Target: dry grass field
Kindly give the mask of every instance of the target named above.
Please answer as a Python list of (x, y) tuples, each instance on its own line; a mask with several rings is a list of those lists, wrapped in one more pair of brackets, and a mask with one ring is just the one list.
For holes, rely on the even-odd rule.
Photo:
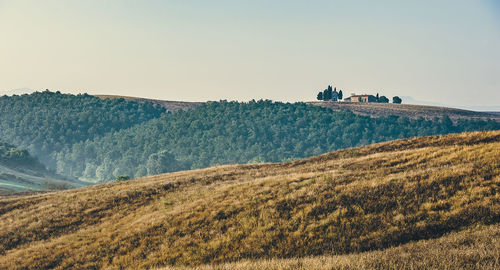
[(439, 269), (478, 269), (489, 270), (500, 269), (500, 225), (492, 225), (486, 227), (482, 226), (448, 234), (440, 238), (409, 243), (396, 247), (389, 248), (379, 251), (370, 251), (356, 254), (280, 259), (250, 260), (243, 260), (238, 262), (190, 267), (180, 266), (175, 266), (160, 268), (164, 270), (185, 270), (189, 269), (202, 270), (248, 270), (255, 269), (264, 270), (279, 269), (283, 270), (308, 269), (333, 270), (362, 269)]
[(289, 269), (306, 268), (310, 265), (333, 265), (338, 268), (405, 268), (497, 268), (500, 210), (500, 131), (492, 131), (407, 139), (343, 150), (289, 163), (223, 166), (200, 170), (179, 172), (65, 191), (0, 199), (0, 269), (90, 268), (131, 269), (211, 265), (206, 269), (251, 269), (260, 267)]

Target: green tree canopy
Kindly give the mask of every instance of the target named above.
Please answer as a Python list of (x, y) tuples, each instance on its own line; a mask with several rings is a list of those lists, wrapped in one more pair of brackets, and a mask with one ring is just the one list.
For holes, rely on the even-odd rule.
[(98, 136), (128, 128), (140, 123), (159, 117), (165, 113), (165, 109), (150, 103), (142, 103), (120, 99), (103, 99), (85, 94), (73, 95), (56, 92), (45, 91), (29, 94), (0, 97), (0, 138), (9, 143), (28, 150), (32, 154), (40, 158), (48, 167), (53, 168), (57, 167), (55, 156), (63, 147), (70, 146), (75, 143), (93, 139)]
[(444, 126), (441, 119), (432, 120), (414, 119), (392, 116), (378, 118), (356, 115), (347, 111), (336, 112), (326, 108), (299, 103), (295, 104), (266, 101), (261, 100), (244, 103), (222, 101), (208, 103), (195, 109), (164, 116), (119, 132), (109, 133), (89, 141), (76, 143), (71, 147), (65, 148), (58, 156), (58, 161), (62, 168), (70, 168), (75, 176), (81, 176), (86, 169), (79, 164), (95, 164), (97, 173), (94, 177), (103, 180), (113, 179), (119, 175), (142, 176), (179, 170), (201, 168), (223, 164), (263, 162), (277, 162), (311, 156), (343, 148), (363, 145), (400, 138), (474, 130), (500, 129), (500, 125), (494, 121), (463, 121), (449, 125), (448, 120)]
[(379, 102), (382, 103), (389, 103), (389, 99), (385, 96), (380, 96), (379, 98)]

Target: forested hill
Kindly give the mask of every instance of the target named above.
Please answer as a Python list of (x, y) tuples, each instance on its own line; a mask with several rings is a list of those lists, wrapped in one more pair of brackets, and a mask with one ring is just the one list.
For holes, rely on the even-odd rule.
[(337, 112), (327, 108), (300, 103), (295, 104), (266, 101), (253, 101), (245, 103), (221, 101), (198, 104), (189, 110), (170, 113), (163, 107), (145, 100), (127, 100), (123, 98), (100, 98), (84, 94), (74, 95), (45, 91), (28, 95), (0, 96), (0, 140), (28, 151), (50, 169), (55, 169), (58, 174), (90, 181), (102, 180), (108, 181), (122, 175), (134, 177), (187, 169), (202, 168), (220, 164), (272, 162), (302, 158), (343, 148), (407, 137), (467, 131), (500, 129), (500, 125), (497, 121), (461, 119), (454, 122), (445, 116), (439, 119), (413, 119), (397, 116), (386, 116), (374, 118), (343, 111)]
[(65, 147), (70, 147), (75, 143), (92, 139), (97, 136), (116, 131), (136, 125), (158, 117), (164, 113), (165, 109), (147, 102), (143, 103), (121, 99), (105, 100), (86, 94), (73, 95), (57, 92), (43, 91), (28, 95), (0, 96), (0, 139), (19, 147), (26, 149), (33, 155), (37, 156), (43, 163), (51, 168), (56, 168), (55, 154)]
[(104, 99), (122, 99), (141, 102), (147, 102), (164, 107), (167, 111), (174, 112), (181, 110), (187, 110), (195, 108), (203, 104), (205, 102), (194, 102), (178, 101), (164, 100), (144, 98), (127, 96), (109, 95), (94, 95), (97, 97)]
[[(372, 102), (368, 103), (348, 102), (315, 101), (305, 103), (312, 105), (319, 106), (331, 109), (335, 111), (347, 110), (357, 114), (370, 116), (375, 118), (383, 116), (394, 115), (417, 119), (421, 117), (427, 119), (441, 118), (446, 115), (454, 122), (460, 119), (479, 120), (484, 120), (491, 119), (500, 122), (500, 112), (483, 112), (459, 109), (455, 108), (434, 106), (407, 104), (381, 103)], [(150, 102), (162, 106), (167, 110), (173, 112), (180, 110), (190, 110), (202, 105), (205, 102), (191, 102), (163, 100), (126, 96), (109, 95), (95, 95), (103, 99), (118, 99), (122, 98), (126, 100), (132, 100), (140, 102)]]
[(374, 118), (354, 114), (350, 112), (334, 112), (330, 109), (299, 103), (295, 104), (266, 101), (243, 103), (222, 101), (204, 104), (194, 109), (166, 115), (121, 131), (98, 137), (91, 141), (79, 142), (70, 147), (65, 147), (57, 156), (58, 172), (88, 179), (111, 180), (120, 175), (128, 175), (134, 177), (157, 174), (165, 172), (206, 167), (221, 164), (264, 162), (274, 162), (311, 156), (343, 148), (364, 145), (399, 138), (477, 130), (493, 130), (500, 129), (500, 124), (495, 121), (469, 120), (458, 120), (455, 124), (447, 116), (437, 120), (413, 119), (394, 116)]

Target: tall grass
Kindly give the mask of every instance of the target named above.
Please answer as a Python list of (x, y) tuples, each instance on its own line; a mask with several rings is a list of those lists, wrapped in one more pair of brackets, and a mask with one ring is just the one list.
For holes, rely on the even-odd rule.
[(424, 240), (386, 249), (379, 251), (372, 251), (361, 253), (345, 255), (307, 257), (284, 259), (243, 260), (238, 262), (190, 267), (167, 267), (161, 269), (168, 270), (182, 270), (186, 269), (207, 270), (243, 270), (258, 269), (262, 270), (279, 269), (322, 269), (326, 270), (363, 269), (474, 269), (492, 270), (500, 268), (500, 228), (498, 224), (493, 226), (472, 228), (459, 232), (450, 233), (438, 239)]

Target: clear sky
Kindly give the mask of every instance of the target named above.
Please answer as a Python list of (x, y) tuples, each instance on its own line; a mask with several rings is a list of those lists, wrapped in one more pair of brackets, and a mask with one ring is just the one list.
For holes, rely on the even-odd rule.
[(0, 0), (0, 91), (25, 88), (76, 93), (82, 92), (125, 95), (187, 101), (268, 99), (286, 101), (313, 100), (317, 92), (331, 84), (343, 89), (345, 93), (380, 93), (390, 97), (395, 95), (410, 96), (416, 99), (459, 106), (470, 105), (493, 106), (500, 105), (500, 0), (434, 0), (326, 1), (218, 0), (180, 1), (48, 0), (40, 1)]

